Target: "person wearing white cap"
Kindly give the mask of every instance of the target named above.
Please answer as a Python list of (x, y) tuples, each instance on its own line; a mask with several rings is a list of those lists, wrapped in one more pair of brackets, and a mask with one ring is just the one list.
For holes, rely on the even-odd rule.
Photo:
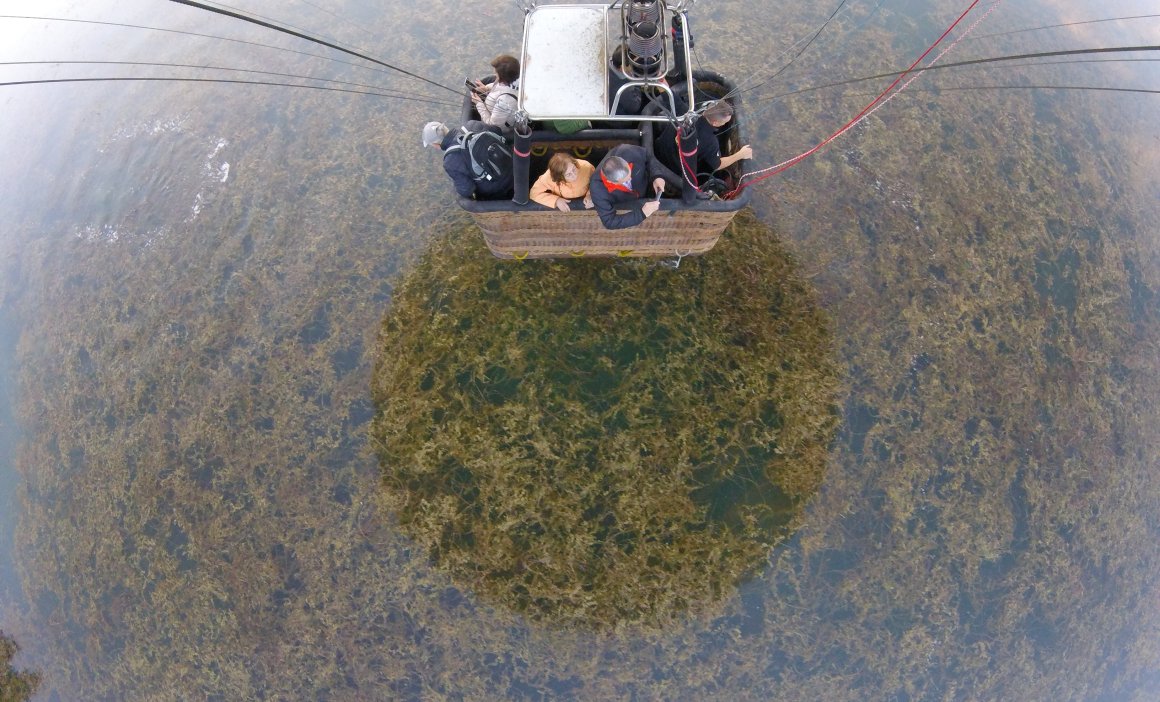
[(449, 129), (446, 124), (436, 121), (430, 121), (424, 127), (422, 133), (422, 143), (424, 148), (440, 144), (449, 131)]

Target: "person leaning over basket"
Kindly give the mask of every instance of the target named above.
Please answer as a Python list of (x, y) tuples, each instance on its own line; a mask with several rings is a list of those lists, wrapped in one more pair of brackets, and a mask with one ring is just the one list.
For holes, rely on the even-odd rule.
[(518, 83), (520, 75), (520, 64), (518, 59), (509, 55), (501, 55), (492, 60), (491, 64), (495, 72), (495, 80), (488, 84), (476, 80), (471, 98), (482, 122), (501, 129), (505, 137), (510, 139), (513, 135), (518, 104)]
[[(698, 147), (696, 155), (687, 166), (697, 174), (713, 173), (730, 167), (739, 160), (752, 159), (754, 150), (748, 145), (742, 146), (733, 154), (726, 156), (721, 155), (717, 132), (731, 122), (734, 116), (734, 111), (731, 105), (723, 99), (710, 105), (695, 123)], [(668, 122), (659, 132), (654, 144), (654, 152), (661, 162), (678, 173), (681, 171), (681, 160), (677, 143), (678, 127)]]
[(492, 132), (496, 141), (501, 140), (497, 129), (473, 120), (466, 123), (460, 128), (452, 129), (442, 122), (434, 121), (426, 123), (422, 131), (422, 144), (424, 148), (435, 148), (443, 153), (443, 168), (451, 180), (458, 195), (467, 199), (504, 199), (511, 196), (513, 184), (509, 153), (507, 160), (507, 170), (497, 174), (490, 174), (483, 168), (477, 174), (466, 146), (469, 135), (485, 131)]
[[(622, 229), (638, 225), (660, 208), (659, 199), (666, 182), (679, 189), (682, 184), (681, 179), (642, 147), (629, 144), (621, 144), (610, 150), (590, 178), (590, 194), (596, 210), (605, 229)], [(646, 191), (650, 183), (658, 199), (641, 204), (634, 204), (646, 195)], [(618, 204), (634, 203), (628, 211), (622, 214), (617, 212)]]
[(575, 158), (569, 154), (561, 152), (553, 155), (549, 162), (548, 169), (535, 181), (530, 190), (530, 198), (539, 204), (566, 212), (571, 209), (568, 201), (582, 197), (585, 210), (594, 206), (590, 191), (590, 179), (595, 171), (595, 167), (587, 161)]

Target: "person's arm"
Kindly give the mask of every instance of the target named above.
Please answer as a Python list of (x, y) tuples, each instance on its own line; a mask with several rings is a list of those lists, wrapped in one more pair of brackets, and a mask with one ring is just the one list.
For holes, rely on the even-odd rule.
[(507, 91), (498, 96), (493, 106), (491, 113), (491, 124), (505, 130), (513, 128), (515, 123), (515, 116), (518, 109), (518, 102), (516, 96)]
[(485, 100), (478, 96), (475, 96), (473, 100), (474, 105), (480, 117), (480, 121), (487, 125), (491, 125), (491, 113), (486, 104)]
[(648, 182), (651, 183), (658, 177), (664, 179), (668, 184), (677, 189), (681, 189), (683, 185), (683, 179), (663, 164), (653, 153), (648, 152)]
[(557, 193), (553, 190), (550, 171), (545, 171), (535, 182), (530, 189), (529, 196), (532, 200), (546, 207), (553, 208), (557, 208), (558, 202), (561, 199)]
[(592, 177), (595, 172), (595, 167), (588, 161), (581, 159), (577, 159), (578, 176), (578, 180), (584, 184), (583, 205), (586, 209), (591, 209), (595, 206), (592, 198), (591, 183)]
[(719, 158), (719, 166), (715, 170), (725, 169), (737, 162), (743, 160), (752, 159), (753, 155), (752, 149), (748, 144), (741, 147), (738, 151), (731, 155)]
[(621, 214), (616, 212), (617, 207), (607, 192), (602, 187), (592, 186), (590, 192), (596, 210), (604, 227), (609, 230), (628, 228), (639, 225), (646, 217), (638, 204), (634, 203), (622, 203), (633, 205), (627, 213)]
[(478, 120), (469, 120), (464, 123), (463, 128), (467, 133), (472, 133), (484, 131), (489, 131), (498, 134), (502, 133), (499, 130)]
[(458, 195), (467, 199), (473, 199), (475, 192), (475, 183), (463, 162), (463, 158), (460, 158), (461, 154), (447, 154), (444, 158), (444, 169), (451, 179)]
[(515, 96), (505, 92), (498, 95), (492, 105), (488, 106), (486, 100), (476, 101), (476, 108), (483, 122), (489, 125), (507, 129), (511, 127), (517, 107), (517, 102)]

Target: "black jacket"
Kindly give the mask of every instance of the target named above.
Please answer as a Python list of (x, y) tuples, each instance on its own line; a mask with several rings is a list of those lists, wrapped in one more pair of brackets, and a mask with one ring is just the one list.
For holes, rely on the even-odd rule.
[[(642, 147), (629, 144), (622, 144), (611, 149), (605, 157), (618, 156), (628, 162), (632, 168), (631, 186), (632, 192), (617, 190), (610, 191), (604, 184), (601, 174), (603, 159), (590, 180), (590, 193), (596, 210), (606, 230), (634, 227), (645, 219), (639, 199), (652, 194), (650, 183), (659, 176), (674, 187), (681, 188), (681, 179)], [(628, 213), (620, 214), (616, 213), (617, 203), (633, 203)]]
[[(689, 165), (697, 174), (714, 173), (720, 168), (721, 158), (719, 142), (715, 130), (704, 117), (699, 117), (695, 124), (698, 142), (698, 149), (695, 159), (690, 160)], [(654, 150), (657, 157), (664, 164), (679, 174), (681, 170), (680, 158), (676, 143), (677, 127), (669, 123), (661, 129), (654, 143)]]

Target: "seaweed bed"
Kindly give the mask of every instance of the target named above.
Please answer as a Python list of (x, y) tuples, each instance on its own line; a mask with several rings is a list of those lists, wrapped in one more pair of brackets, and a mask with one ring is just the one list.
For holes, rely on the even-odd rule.
[[(6, 93), (5, 121), (29, 114), (20, 131), (0, 134), (24, 178), (1, 194), (0, 307), (21, 325), (15, 360), (21, 485), (15, 556), (26, 599), (0, 602), (0, 626), (22, 646), (18, 667), (42, 672), (45, 695), (67, 699), (423, 699), (1148, 700), (1160, 686), (1160, 421), (1160, 254), (1155, 102), (1133, 97), (1038, 91), (922, 92), (980, 80), (949, 72), (920, 82), (826, 152), (757, 188), (753, 211), (715, 251), (676, 270), (622, 261), (503, 264), (484, 257), (474, 228), (430, 194), (449, 192), (432, 153), (418, 156), (417, 129), (438, 108), (316, 93), (127, 85), (72, 93), (59, 111), (25, 109), (44, 93)], [(769, 502), (689, 501), (687, 475), (674, 474), (664, 507), (738, 547), (728, 567), (692, 583), (683, 571), (726, 541), (703, 542), (688, 563), (662, 550), (675, 578), (638, 590), (623, 566), (590, 557), (601, 532), (584, 542), (548, 541), (531, 563), (503, 528), (556, 528), (573, 516), (512, 499), (521, 486), (575, 493), (583, 461), (608, 457), (592, 467), (625, 483), (632, 460), (686, 470), (713, 456), (722, 472), (753, 465), (797, 502), (784, 514)], [(819, 21), (808, 4), (745, 2), (699, 7), (702, 61), (753, 76), (776, 36), (801, 37)], [(895, 68), (955, 9), (949, 2), (856, 5), (861, 31), (827, 42), (826, 67), (838, 77)], [(867, 98), (830, 92), (766, 103), (751, 98), (747, 138), (764, 164), (805, 147)], [(443, 75), (446, 46), (434, 40), (460, 11), (453, 3), (380, 9), (352, 2), (342, 8), (371, 29), (390, 22), (416, 29), (368, 47), (426, 74)], [(488, 485), (507, 515), (447, 503), (462, 486), (402, 476), (429, 467)], [(617, 528), (641, 537), (664, 524), (641, 522), (635, 483), (619, 493)], [(1010, 3), (1009, 27), (1047, 24), (1056, 14)], [(800, 419), (802, 462), (752, 455), (791, 447), (784, 436)], [(425, 460), (424, 446), (454, 441), (462, 467)], [(465, 56), (493, 56), (492, 35), (454, 38)], [(778, 357), (815, 351), (792, 371), (819, 370), (814, 379), (785, 379)], [(510, 2), (480, 5), (486, 21), (511, 18)], [(536, 483), (494, 469), (556, 471)], [(1083, 80), (1074, 65), (1035, 78)], [(1029, 50), (1030, 35), (1012, 35), (1002, 50)], [(506, 567), (529, 591), (501, 587)]]
[(632, 266), (587, 261), (514, 267), (491, 259), (473, 231), (439, 240), (398, 289), (384, 327), (374, 393), (381, 411), (372, 427), (392, 505), (403, 527), (461, 582), (482, 596), (549, 623), (609, 627), (626, 622), (665, 623), (691, 606), (720, 599), (764, 563), (770, 547), (799, 524), (801, 506), (819, 487), (836, 425), (838, 377), (828, 325), (771, 232), (744, 215), (730, 228), (720, 255), (686, 262), (677, 272), (644, 260)]

